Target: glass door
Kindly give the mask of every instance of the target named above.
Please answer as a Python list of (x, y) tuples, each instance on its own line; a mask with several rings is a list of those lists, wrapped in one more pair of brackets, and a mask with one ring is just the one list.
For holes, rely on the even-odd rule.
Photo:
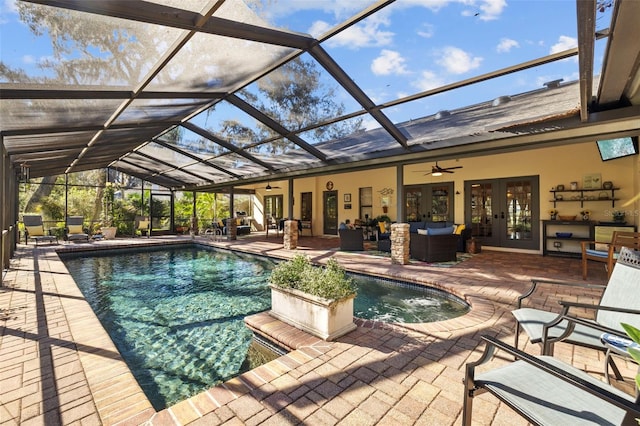
[(171, 228), (172, 200), (171, 195), (160, 194), (156, 193), (151, 193), (150, 199), (151, 221), (151, 232), (160, 233), (168, 232)]
[(337, 191), (323, 191), (323, 233), (327, 235), (338, 235), (338, 202)]
[(539, 248), (539, 236), (540, 232), (538, 215), (539, 207), (539, 181), (538, 176), (531, 176), (477, 181), (471, 181), (465, 182), (465, 221), (471, 224), (473, 236), (479, 239), (483, 245), (499, 247), (530, 249), (534, 250)]
[(453, 221), (453, 182), (444, 182), (446, 183), (417, 185), (408, 186), (404, 188), (405, 198), (405, 211), (406, 215), (405, 219), (407, 222), (416, 221)]

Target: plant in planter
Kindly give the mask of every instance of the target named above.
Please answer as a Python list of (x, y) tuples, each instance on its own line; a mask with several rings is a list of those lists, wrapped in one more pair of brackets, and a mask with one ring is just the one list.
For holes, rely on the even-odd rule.
[(623, 211), (614, 211), (612, 214), (612, 216), (614, 220), (614, 222), (621, 223), (625, 221), (625, 219), (626, 213)]
[(314, 266), (308, 257), (301, 255), (296, 255), (290, 260), (280, 263), (272, 272), (270, 279), (272, 302), (271, 315), (287, 323), (312, 334), (325, 340), (332, 340), (349, 332), (356, 328), (353, 318), (353, 301), (356, 295), (353, 281), (335, 259), (329, 259), (325, 267)]

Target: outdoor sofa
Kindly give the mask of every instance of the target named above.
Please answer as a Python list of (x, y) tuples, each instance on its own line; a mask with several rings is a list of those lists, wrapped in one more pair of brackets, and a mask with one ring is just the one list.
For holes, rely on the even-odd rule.
[(464, 252), (467, 238), (468, 239), (472, 230), (469, 227), (457, 225), (451, 222), (439, 222), (422, 221), (418, 222), (409, 222), (410, 240), (410, 254), (411, 258), (427, 262), (436, 262), (455, 261), (457, 258), (457, 251)]

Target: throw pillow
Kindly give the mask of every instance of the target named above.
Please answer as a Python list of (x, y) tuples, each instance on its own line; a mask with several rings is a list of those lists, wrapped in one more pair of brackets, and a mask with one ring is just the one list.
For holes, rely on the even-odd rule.
[(69, 234), (83, 234), (83, 232), (82, 225), (70, 225), (68, 226), (69, 230)]
[(430, 235), (442, 235), (453, 234), (456, 227), (452, 226), (451, 227), (439, 228), (427, 228), (427, 234)]
[(27, 232), (30, 234), (28, 235), (33, 237), (38, 236), (44, 236), (44, 230), (43, 226), (36, 226), (30, 227), (32, 226), (26, 226)]
[(428, 234), (428, 230), (426, 229), (417, 229), (417, 233), (421, 235), (426, 235)]
[(380, 228), (380, 233), (384, 233), (383, 234), (387, 232), (386, 230), (386, 226), (385, 222), (378, 222), (379, 230)]
[(465, 224), (458, 224), (460, 225), (456, 225), (455, 232), (455, 234), (460, 235), (465, 230), (466, 226)]

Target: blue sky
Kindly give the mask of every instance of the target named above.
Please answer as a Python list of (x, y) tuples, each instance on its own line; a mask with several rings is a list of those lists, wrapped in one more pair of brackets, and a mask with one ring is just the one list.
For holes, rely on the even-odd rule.
[[(376, 103), (385, 102), (568, 49), (577, 46), (576, 2), (568, 0), (487, 0), (483, 1), (463, 0), (400, 0), (379, 13), (323, 44), (336, 61), (346, 70)], [(520, 93), (539, 88), (546, 82), (558, 79), (572, 81), (578, 78), (577, 58), (573, 58), (505, 77), (420, 101), (418, 109), (428, 114), (443, 109), (450, 109), (492, 99), (498, 96)], [(329, 29), (370, 2), (346, 2), (337, 0), (318, 2), (295, 0), (271, 9), (272, 20), (282, 27), (319, 37)], [(385, 111), (397, 121), (416, 118), (408, 109), (416, 109), (413, 103), (411, 108), (399, 107)], [(606, 8), (603, 13), (598, 13), (597, 29), (609, 27), (610, 8)], [(599, 73), (605, 41), (598, 43), (595, 70)], [(322, 4), (321, 8), (313, 5)]]
[[(336, 61), (360, 86), (375, 103), (382, 103), (540, 57), (577, 46), (576, 3), (572, 0), (398, 0), (397, 2), (363, 21), (338, 36), (324, 42), (323, 46)], [(570, 82), (578, 78), (577, 59), (572, 58), (487, 82), (384, 110), (396, 122), (431, 114), (443, 109), (452, 109), (492, 99), (501, 95), (521, 93), (542, 87), (543, 82), (559, 79)], [(266, 0), (250, 4), (259, 9), (265, 20), (276, 27), (320, 37), (334, 26), (373, 3), (359, 0)], [(0, 33), (0, 58), (8, 65), (29, 70), (31, 75), (38, 75), (37, 63), (51, 56), (51, 47), (46, 36), (36, 37), (18, 20), (13, 0), (1, 0)], [(349, 112), (360, 108), (345, 93), (338, 91), (337, 99), (345, 104)], [(604, 13), (598, 13), (597, 29), (607, 28), (611, 8), (606, 8)], [(605, 41), (597, 43), (595, 70), (599, 73)], [(327, 75), (326, 84), (336, 85)]]

